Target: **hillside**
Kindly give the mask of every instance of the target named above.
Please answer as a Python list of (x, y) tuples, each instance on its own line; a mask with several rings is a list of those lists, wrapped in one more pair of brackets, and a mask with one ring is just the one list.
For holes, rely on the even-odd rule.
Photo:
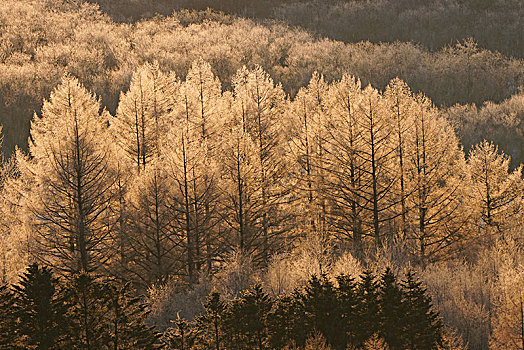
[(366, 40), (376, 43), (401, 41), (418, 43), (431, 50), (438, 50), (445, 46), (454, 44), (467, 38), (473, 38), (482, 47), (516, 57), (524, 57), (524, 25), (522, 21), (524, 14), (524, 4), (518, 0), (452, 0), (424, 1), (402, 0), (331, 0), (327, 1), (309, 0), (263, 0), (259, 1), (245, 0), (155, 0), (89, 0), (100, 5), (102, 10), (115, 19), (121, 21), (131, 21), (152, 16), (156, 13), (169, 15), (175, 10), (185, 9), (204, 10), (208, 8), (257, 19), (277, 19), (289, 25), (296, 25), (322, 36), (346, 42), (355, 42)]

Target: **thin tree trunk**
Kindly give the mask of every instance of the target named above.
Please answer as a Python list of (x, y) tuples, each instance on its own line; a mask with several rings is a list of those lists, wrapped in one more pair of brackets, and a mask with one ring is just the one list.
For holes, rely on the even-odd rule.
[(378, 183), (377, 175), (376, 154), (376, 150), (374, 130), (373, 109), (372, 111), (371, 100), (369, 104), (370, 110), (370, 142), (371, 150), (372, 180), (372, 184), (373, 196), (372, 200), (373, 204), (373, 224), (375, 237), (377, 246), (380, 246), (381, 237), (380, 236), (379, 218), (378, 199), (378, 194), (377, 181)]
[(190, 213), (190, 206), (188, 188), (188, 180), (187, 175), (188, 171), (187, 166), (187, 160), (185, 140), (184, 135), (182, 135), (182, 146), (183, 158), (184, 180), (185, 218), (186, 224), (187, 255), (187, 259), (188, 277), (190, 288), (194, 280), (194, 275), (193, 267), (194, 261), (192, 252), (193, 246), (191, 234)]
[(403, 238), (407, 237), (407, 229), (406, 206), (405, 186), (404, 171), (404, 150), (402, 134), (401, 118), (400, 107), (400, 102), (397, 96), (397, 121), (398, 141), (399, 163), (401, 194), (401, 212), (402, 230), (401, 228)]

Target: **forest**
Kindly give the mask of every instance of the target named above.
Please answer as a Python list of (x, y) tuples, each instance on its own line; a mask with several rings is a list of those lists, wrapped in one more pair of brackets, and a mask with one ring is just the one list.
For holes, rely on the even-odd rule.
[[(519, 1), (452, 0), (444, 2), (383, 1), (155, 1), (5, 0), (0, 5), (0, 119), (3, 151), (0, 180), (0, 349), (443, 349), (524, 349), (524, 177), (524, 75), (522, 5)], [(388, 25), (388, 12), (396, 10), (398, 22)]]
[(432, 50), (436, 50), (464, 38), (473, 37), (484, 47), (501, 52), (509, 56), (524, 57), (524, 48), (522, 40), (524, 32), (521, 22), (524, 12), (522, 2), (518, 0), (325, 0), (157, 0), (133, 0), (133, 6), (129, 6), (129, 0), (88, 0), (96, 4), (114, 20), (127, 22), (152, 17), (158, 13), (169, 15), (174, 11), (186, 9), (204, 10), (208, 8), (259, 20), (280, 20), (290, 24), (300, 26), (322, 36), (347, 42), (369, 41), (378, 42), (412, 41), (419, 43)]

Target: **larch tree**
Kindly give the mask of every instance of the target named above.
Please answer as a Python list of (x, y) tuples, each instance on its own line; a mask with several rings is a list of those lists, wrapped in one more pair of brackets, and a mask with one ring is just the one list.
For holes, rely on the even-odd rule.
[[(26, 208), (22, 194), (28, 188), (19, 175), (18, 167), (16, 159), (16, 154), (8, 159), (0, 155), (0, 239), (3, 243), (0, 247), (0, 284), (5, 283), (14, 282), (18, 277), (28, 263), (28, 236), (29, 231), (26, 224), (28, 217)], [(2, 144), (3, 134), (0, 138), (0, 148)]]
[(289, 145), (289, 150), (292, 155), (294, 164), (290, 169), (293, 175), (293, 185), (297, 187), (294, 192), (297, 197), (297, 202), (293, 204), (300, 209), (301, 215), (297, 220), (307, 232), (319, 233), (325, 236), (328, 230), (327, 225), (327, 212), (324, 193), (325, 183), (325, 161), (326, 117), (325, 100), (327, 96), (328, 86), (321, 74), (315, 72), (312, 77), (307, 87), (301, 89), (289, 107), (287, 115), (289, 120), (289, 127), (291, 134)]
[[(192, 257), (193, 270), (199, 272), (204, 263), (207, 270), (211, 270), (214, 252), (216, 248), (213, 243), (216, 234), (215, 227), (217, 223), (217, 205), (216, 201), (217, 191), (216, 164), (217, 132), (221, 122), (223, 105), (221, 83), (212, 71), (210, 64), (200, 59), (193, 63), (182, 86), (177, 111), (180, 123), (177, 127), (173, 141), (176, 147), (172, 147), (172, 155), (179, 159), (173, 163), (178, 165), (178, 172), (174, 175), (178, 183), (184, 182), (182, 197), (188, 206), (185, 211), (186, 220), (185, 229), (188, 242), (188, 258)], [(186, 224), (190, 216), (190, 226)]]
[(213, 159), (209, 159), (208, 150), (203, 144), (200, 132), (196, 132), (187, 119), (180, 120), (178, 127), (172, 128), (167, 137), (166, 141), (169, 146), (164, 148), (162, 159), (171, 185), (169, 203), (172, 214), (175, 219), (174, 225), (177, 231), (183, 238), (185, 254), (185, 263), (189, 284), (195, 282), (202, 264), (206, 263), (206, 271), (210, 271), (218, 248), (217, 235), (215, 229), (219, 213), (217, 200), (218, 192), (215, 182), (217, 166)]
[(23, 166), (26, 156), (19, 148), (3, 166), (0, 208), (2, 215), (0, 222), (2, 230), (0, 238), (4, 243), (0, 249), (1, 259), (1, 265), (2, 281), (13, 283), (18, 280), (18, 276), (23, 272), (32, 259), (32, 255), (35, 249), (35, 244), (33, 225), (32, 226), (34, 213), (30, 204), (34, 198), (28, 194), (35, 185), (35, 178), (32, 176), (23, 176), (21, 169), (21, 164)]
[[(188, 109), (186, 116), (193, 125), (199, 129), (200, 134), (203, 139), (207, 139), (214, 136), (217, 131), (218, 123), (220, 119), (221, 106), (218, 102), (222, 95), (222, 89), (220, 81), (214, 74), (209, 63), (199, 59), (194, 62), (186, 77), (186, 81), (183, 85), (184, 91), (181, 102), (186, 104)], [(207, 145), (211, 148), (213, 145)]]
[(364, 200), (363, 205), (366, 215), (369, 219), (367, 223), (368, 231), (373, 235), (377, 246), (381, 243), (382, 238), (385, 234), (382, 230), (385, 225), (390, 223), (398, 214), (393, 210), (400, 200), (394, 195), (394, 186), (397, 182), (398, 176), (392, 165), (395, 159), (395, 147), (392, 139), (394, 134), (392, 117), (388, 107), (386, 98), (370, 86), (362, 90), (362, 97), (357, 105), (356, 110), (359, 116), (359, 123), (362, 133), (362, 146), (356, 154), (362, 162), (361, 168), (364, 173), (363, 185), (359, 189)]
[(111, 189), (112, 194), (115, 199), (110, 204), (109, 209), (116, 219), (115, 226), (111, 234), (113, 242), (112, 247), (114, 257), (110, 268), (114, 276), (126, 276), (128, 271), (128, 267), (132, 254), (129, 246), (132, 224), (132, 206), (129, 200), (129, 192), (133, 185), (133, 181), (137, 176), (133, 171), (129, 171), (128, 162), (126, 162), (122, 149), (115, 145), (107, 145), (113, 155), (112, 169), (114, 176), (114, 183)]
[(504, 231), (519, 223), (522, 218), (520, 214), (524, 189), (524, 183), (522, 179), (522, 165), (511, 171), (510, 166), (511, 159), (498, 151), (497, 146), (487, 141), (483, 141), (471, 150), (467, 162), (471, 182), (470, 189), (473, 202), (471, 206), (474, 210), (473, 217), (474, 223), (479, 229), (481, 235), (487, 235), (480, 238), (489, 242), (496, 238), (493, 234), (504, 235)]
[(264, 248), (262, 242), (264, 235), (262, 220), (266, 212), (263, 206), (261, 172), (257, 146), (253, 141), (241, 118), (234, 119), (241, 116), (241, 106), (233, 104), (232, 107), (237, 109), (230, 110), (230, 121), (226, 124), (220, 149), (221, 157), (221, 199), (221, 218), (228, 227), (228, 233), (223, 237), (225, 249), (236, 251), (245, 256), (254, 255), (258, 261), (264, 256)]
[[(8, 245), (4, 244), (0, 249), (0, 283), (5, 284), (7, 281), (7, 269), (8, 261), (7, 257), (8, 251)], [(5, 184), (9, 178), (9, 172), (5, 170), (5, 162), (3, 157), (1, 157), (0, 162), (0, 193), (2, 194), (1, 198), (4, 198), (4, 190)], [(4, 220), (6, 209), (6, 205), (3, 199), (0, 203), (0, 225), (2, 233), (0, 237), (4, 240), (7, 235), (3, 232), (8, 231), (8, 222)], [(2, 127), (0, 124), (0, 149), (4, 141), (3, 140)]]
[(111, 128), (117, 144), (122, 148), (128, 159), (135, 167), (138, 173), (146, 166), (153, 157), (158, 155), (160, 144), (171, 120), (170, 116), (173, 106), (173, 99), (176, 95), (178, 84), (175, 77), (162, 72), (157, 64), (147, 64), (138, 68), (133, 75), (129, 90), (121, 94), (116, 117), (111, 119)]
[(497, 288), (493, 299), (494, 309), (495, 309), (494, 316), (491, 321), (493, 330), (490, 339), (490, 348), (514, 350), (523, 349), (524, 345), (524, 272), (522, 264), (516, 268), (512, 268), (508, 266), (504, 266), (496, 283)]
[(256, 146), (257, 150), (259, 178), (261, 189), (261, 201), (262, 214), (260, 218), (262, 227), (262, 244), (261, 248), (266, 262), (271, 252), (279, 246), (278, 238), (283, 232), (289, 215), (284, 210), (284, 205), (287, 201), (289, 189), (284, 185), (287, 181), (287, 162), (284, 152), (285, 148), (283, 142), (284, 134), (281, 128), (283, 121), (284, 110), (287, 103), (281, 85), (275, 85), (270, 76), (258, 65), (253, 70), (249, 70), (245, 67), (239, 70), (233, 79), (234, 95), (241, 108), (241, 116), (243, 127)]
[(333, 94), (338, 102), (332, 105), (338, 109), (329, 112), (334, 116), (330, 131), (330, 142), (333, 146), (329, 156), (334, 160), (329, 166), (331, 171), (338, 180), (332, 187), (334, 201), (340, 208), (335, 213), (335, 220), (342, 224), (342, 229), (352, 233), (354, 246), (358, 247), (360, 239), (364, 236), (373, 237), (376, 244), (380, 245), (385, 234), (384, 230), (398, 214), (393, 210), (399, 201), (393, 194), (398, 177), (392, 166), (395, 158), (395, 148), (392, 143), (393, 134), (391, 113), (386, 100), (379, 92), (370, 86), (360, 90), (360, 83), (349, 77), (345, 77), (338, 85), (334, 83)]
[[(162, 243), (172, 241), (166, 235), (171, 235), (171, 228), (164, 227), (174, 219), (167, 219), (168, 204), (167, 177), (159, 165), (159, 160), (167, 131), (173, 123), (175, 105), (179, 89), (179, 84), (175, 76), (161, 71), (158, 63), (140, 66), (133, 75), (129, 90), (121, 94), (116, 117), (110, 119), (110, 129), (117, 145), (115, 152), (120, 155), (116, 165), (116, 183), (113, 190), (118, 198), (118, 203), (113, 207), (118, 216), (118, 252), (121, 261), (120, 268), (133, 273), (145, 282), (162, 281), (170, 274), (170, 253), (173, 248), (169, 243), (164, 247)], [(130, 265), (130, 259), (135, 261)]]
[(464, 205), (465, 187), (467, 183), (464, 154), (459, 146), (457, 138), (449, 124), (440, 116), (438, 111), (425, 96), (417, 96), (417, 108), (414, 112), (414, 136), (410, 145), (412, 149), (406, 161), (406, 173), (412, 193), (408, 198), (408, 205), (411, 209), (409, 216), (409, 238), (413, 240), (415, 254), (420, 264), (424, 266), (428, 263), (448, 256), (450, 249), (455, 248), (457, 243), (461, 241), (467, 232), (469, 217), (469, 211)]
[(28, 177), (33, 185), (28, 195), (30, 199), (30, 206), (38, 249), (37, 258), (66, 273), (97, 271), (106, 265), (110, 259), (111, 234), (114, 224), (114, 218), (108, 208), (113, 198), (111, 188), (114, 183), (114, 176), (110, 165), (112, 160), (105, 143), (108, 138), (106, 113), (100, 113), (100, 103), (73, 77), (65, 76), (60, 84), (52, 93), (49, 101), (44, 101), (41, 118), (36, 115), (31, 125), (31, 138), (29, 146), (29, 158), (19, 157), (19, 161), (22, 177)]
[(157, 159), (152, 162), (136, 179), (133, 187), (129, 194), (129, 200), (133, 209), (131, 222), (132, 232), (129, 243), (131, 251), (131, 261), (129, 267), (137, 280), (147, 286), (153, 283), (164, 283), (171, 276), (182, 274), (182, 258), (182, 238), (176, 226), (177, 217), (171, 209), (172, 186), (167, 171), (159, 164), (161, 160)]
[(407, 168), (406, 160), (408, 159), (413, 148), (409, 147), (412, 142), (414, 122), (414, 109), (416, 102), (408, 85), (400, 79), (397, 78), (392, 80), (386, 88), (384, 95), (390, 106), (393, 115), (392, 134), (392, 146), (395, 150), (395, 160), (392, 165), (398, 175), (398, 181), (395, 187), (394, 195), (398, 197), (399, 207), (396, 211), (400, 212), (400, 216), (399, 230), (402, 238), (407, 237), (408, 221), (408, 213), (409, 209), (408, 205), (407, 198), (411, 193), (411, 189), (407, 180)]
[(359, 124), (359, 115), (357, 109), (361, 95), (361, 86), (360, 81), (349, 75), (344, 75), (340, 81), (332, 83), (326, 98), (328, 107), (328, 116), (326, 124), (327, 132), (325, 143), (324, 171), (328, 174), (322, 180), (326, 182), (325, 192), (330, 204), (329, 212), (330, 222), (335, 234), (349, 236), (352, 247), (358, 256), (362, 250), (362, 242), (365, 231), (364, 225), (365, 215), (365, 204), (366, 198), (362, 192), (365, 182), (364, 161), (357, 155), (362, 147), (363, 137), (363, 130)]

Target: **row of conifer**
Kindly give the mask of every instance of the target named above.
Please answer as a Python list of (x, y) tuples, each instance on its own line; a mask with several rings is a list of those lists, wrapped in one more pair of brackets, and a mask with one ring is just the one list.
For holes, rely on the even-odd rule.
[(0, 287), (0, 349), (150, 349), (155, 348), (182, 349), (283, 349), (292, 346), (303, 348), (312, 336), (322, 337), (333, 349), (365, 349), (369, 342), (378, 340), (391, 349), (434, 349), (442, 342), (442, 323), (437, 312), (432, 309), (431, 300), (421, 282), (409, 271), (400, 282), (389, 268), (380, 277), (366, 271), (357, 279), (341, 274), (332, 282), (326, 275), (312, 276), (303, 289), (297, 289), (294, 293), (273, 298), (268, 295), (259, 283), (232, 300), (226, 302), (217, 291), (209, 293), (203, 313), (190, 323), (180, 318), (162, 334), (146, 324), (148, 312), (144, 304), (130, 293), (129, 285), (101, 279), (85, 273), (78, 274), (66, 280), (55, 278), (49, 268), (34, 264), (29, 266), (17, 285)]

